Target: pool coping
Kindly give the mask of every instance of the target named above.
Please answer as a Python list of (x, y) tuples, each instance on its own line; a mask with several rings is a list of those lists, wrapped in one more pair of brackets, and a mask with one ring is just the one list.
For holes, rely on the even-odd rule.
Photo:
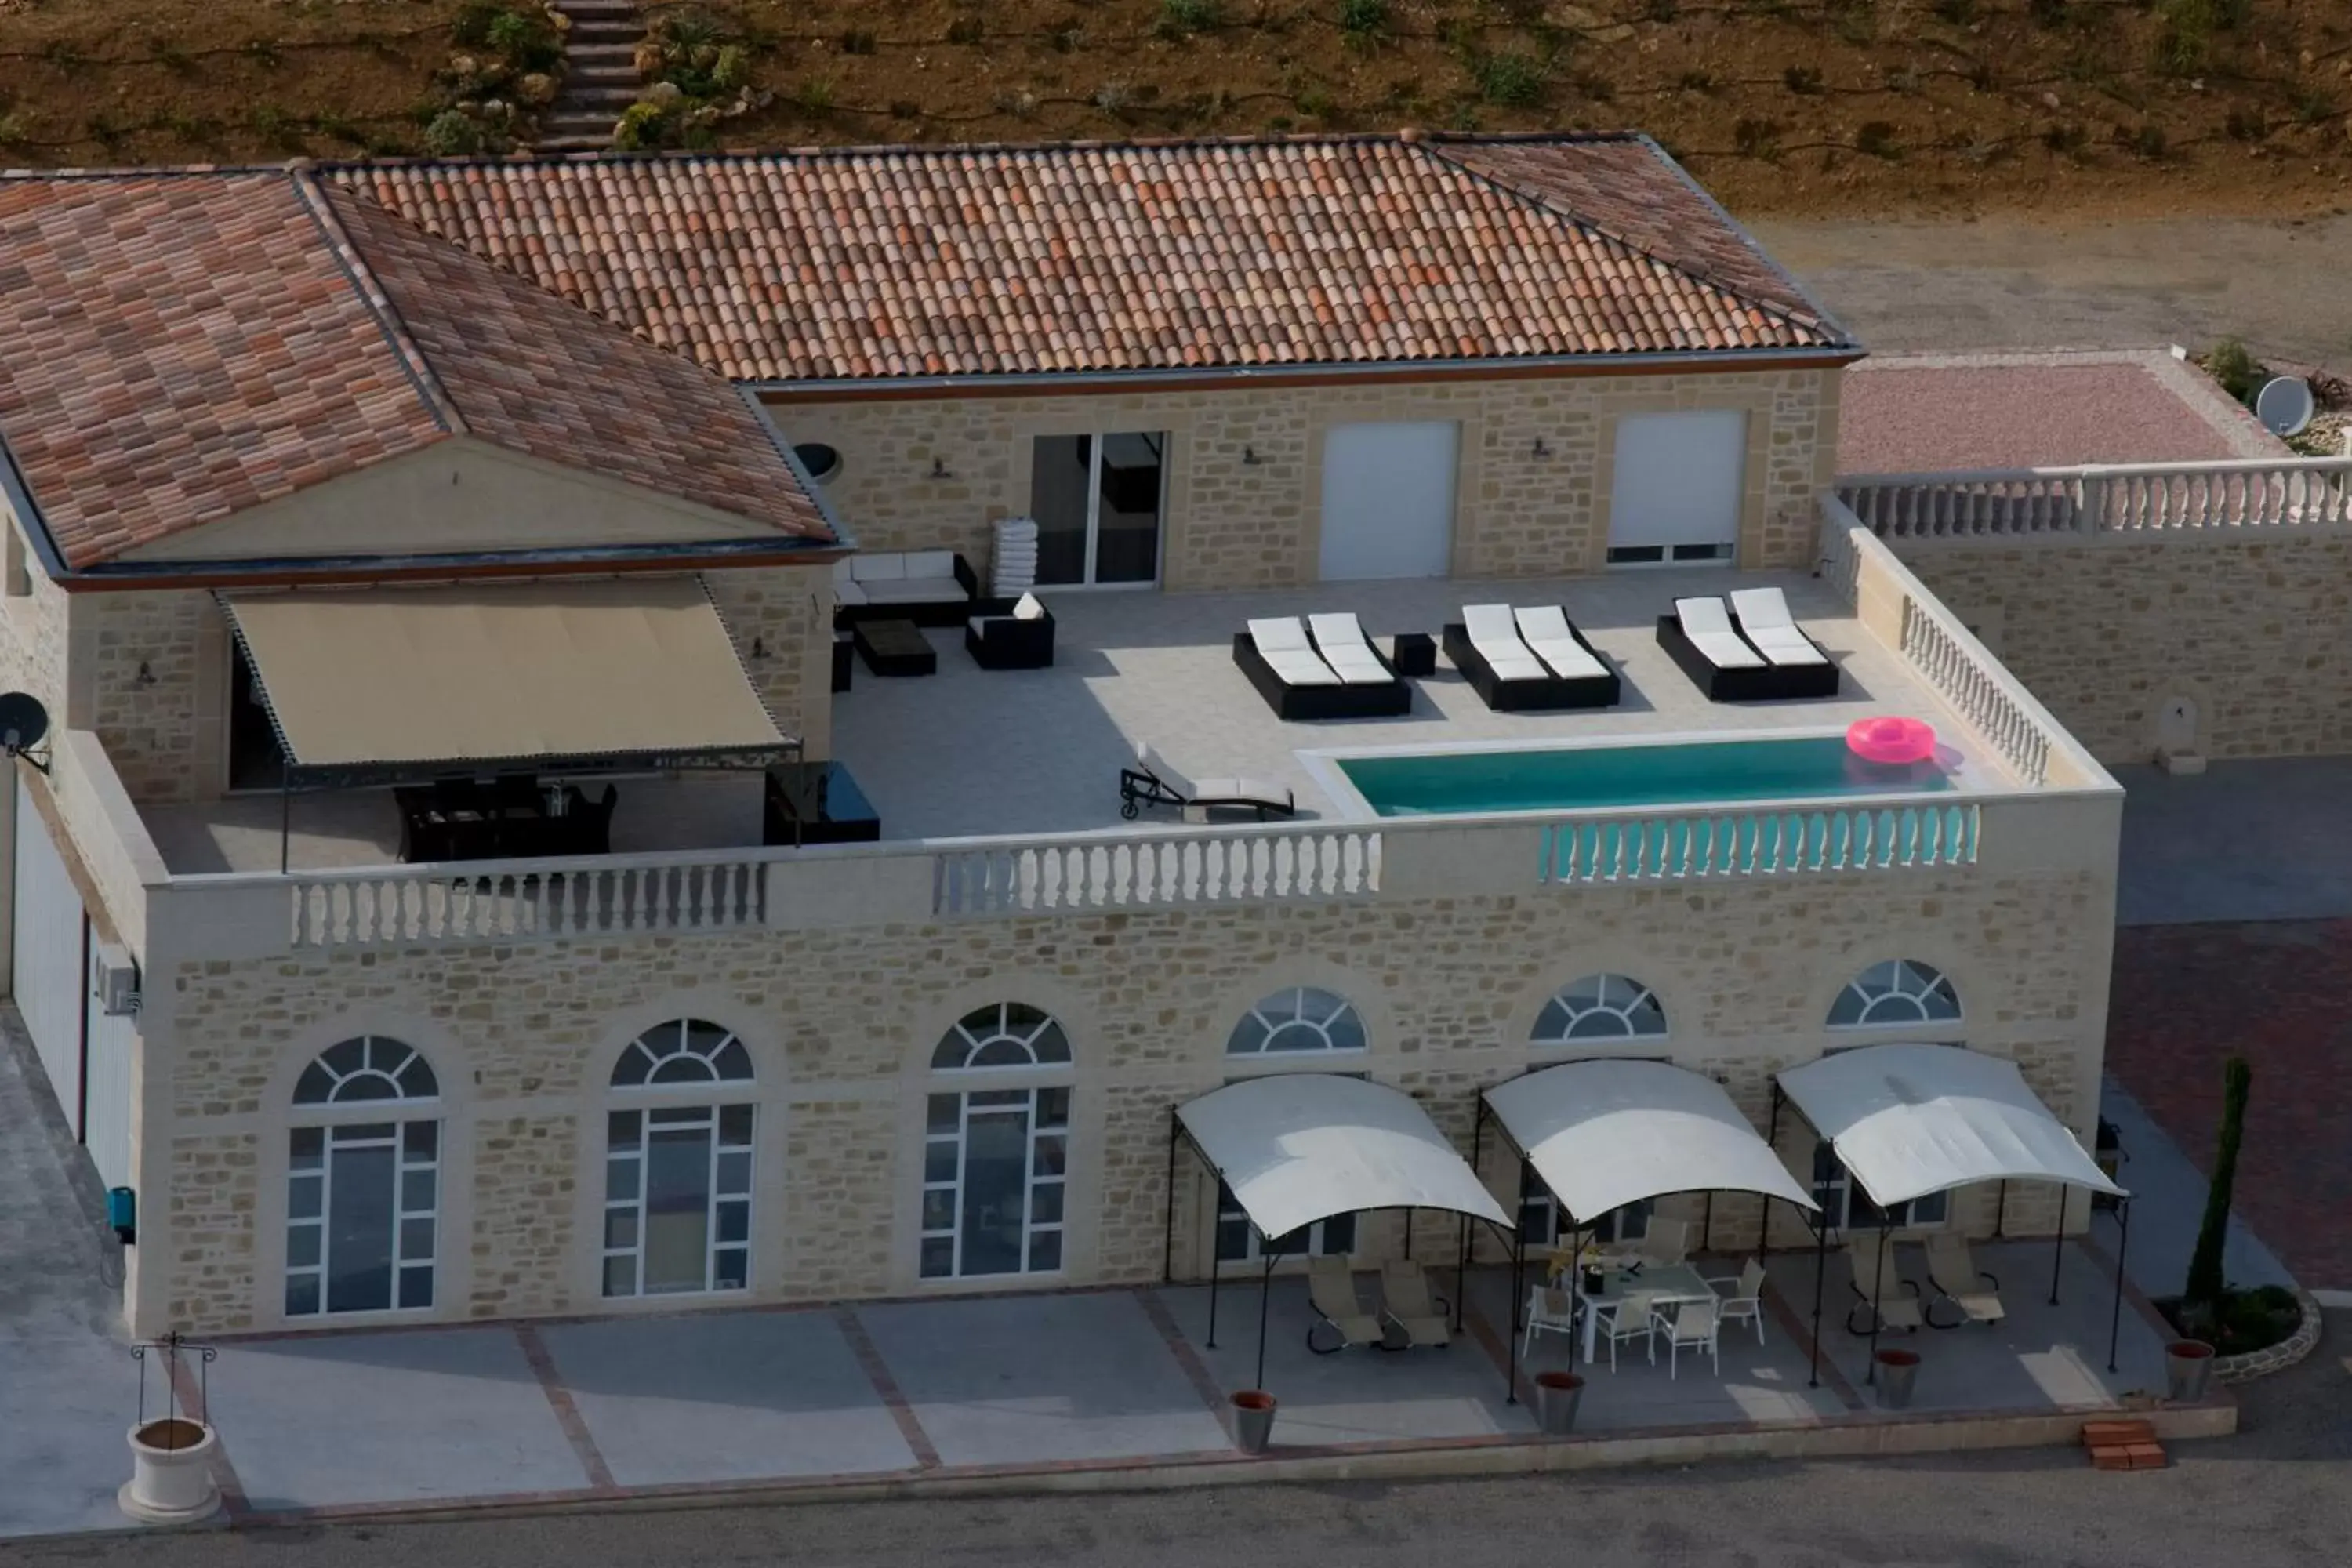
[[(1334, 805), (1337, 821), (1375, 825), (1401, 819), (1378, 813), (1340, 764), (1343, 761), (1486, 753), (1667, 747), (1841, 738), (1847, 725), (1623, 734), (1411, 742), (1392, 745), (1300, 748), (1293, 754)], [(1598, 813), (1670, 814), (1738, 810), (1762, 814), (1830, 808), (1883, 808), (1934, 801), (1958, 804), (1988, 796), (2038, 793), (2032, 787), (2011, 779), (1973, 742), (1962, 744), (1938, 731), (1938, 750), (1958, 752), (1960, 761), (1948, 791), (1705, 800), (1610, 805), (1559, 805), (1497, 811), (1432, 812), (1410, 814), (1415, 819), (1437, 817), (1464, 822), (1533, 821)]]

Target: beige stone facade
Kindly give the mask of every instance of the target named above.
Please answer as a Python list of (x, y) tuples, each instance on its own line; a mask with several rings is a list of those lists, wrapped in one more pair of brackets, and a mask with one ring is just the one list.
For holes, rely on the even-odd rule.
[(2161, 743), (2165, 710), (2179, 700), (2190, 704), (2188, 750), (2218, 758), (2342, 753), (2352, 750), (2352, 531), (2315, 528), (2215, 531), (2205, 534), (2035, 540), (2011, 543), (1890, 540), (1920, 579), (1957, 615), (1976, 627), (2011, 671), (2102, 762), (2147, 762)]
[(1033, 442), (1041, 436), (1116, 431), (1166, 432), (1162, 583), (1171, 590), (1244, 589), (1313, 583), (1318, 573), (1324, 435), (1335, 425), (1449, 420), (1460, 426), (1452, 575), (1467, 578), (1558, 575), (1601, 569), (1608, 538), (1617, 421), (1628, 414), (1736, 408), (1748, 416), (1739, 563), (1753, 568), (1811, 565), (1817, 496), (1834, 472), (1837, 369), (1612, 375), (1570, 374), (1419, 381), (1370, 377), (1303, 385), (1221, 386), (1180, 392), (1104, 389), (1062, 395), (951, 395), (824, 401), (770, 395), (770, 414), (791, 442), (830, 444), (843, 458), (827, 495), (866, 551), (953, 548), (987, 571), (992, 520), (1030, 511)]
[[(928, 1291), (1147, 1280), (1160, 1275), (1171, 1111), (1177, 1103), (1240, 1074), (1285, 1069), (1358, 1070), (1414, 1094), (1467, 1153), (1476, 1090), (1563, 1055), (1529, 1043), (1538, 1012), (1559, 986), (1594, 971), (1624, 972), (1655, 989), (1670, 1022), (1660, 1053), (1720, 1078), (1761, 1129), (1770, 1117), (1769, 1073), (1841, 1044), (1947, 1037), (2016, 1059), (2056, 1111), (2086, 1133), (2095, 1101), (2112, 915), (2112, 844), (2064, 866), (2001, 865), (1657, 889), (1592, 889), (1361, 904), (1296, 905), (300, 955), (178, 963), (142, 1019), (162, 1075), (149, 1103), (170, 1116), (171, 1217), (142, 1241), (133, 1289), (137, 1326), (223, 1331), (282, 1326), (288, 1100), (295, 1075), (320, 1048), (356, 1033), (391, 1034), (425, 1053), (439, 1074), (445, 1161), (436, 1320), (670, 1307), (688, 1299), (606, 1302), (598, 1285), (604, 1112), (630, 1100), (607, 1087), (615, 1058), (640, 1031), (671, 1017), (702, 1016), (733, 1030), (751, 1050), (754, 1082), (699, 1096), (757, 1107), (750, 1300), (814, 1300)], [(1065, 1268), (1047, 1278), (924, 1281), (917, 1268), (926, 1096), (938, 1091), (1055, 1084), (1073, 1091)], [(1360, 1057), (1233, 1058), (1224, 1043), (1244, 1009), (1283, 985), (1336, 990), (1358, 1007), (1371, 1044)], [(1826, 1030), (1831, 1002), (1862, 967), (1897, 956), (1934, 964), (1958, 988), (1964, 1021), (1928, 1032)], [(1009, 999), (1050, 1011), (1069, 1033), (1069, 1067), (935, 1074), (933, 1047), (972, 1008)], [(1202, 1269), (1209, 1230), (1208, 1189), (1188, 1159), (1179, 1194), (1178, 1273)], [(1713, 1207), (1717, 1245), (1753, 1246), (1757, 1205), (1726, 1197)], [(2047, 1229), (2050, 1197), (2019, 1189), (2007, 1199), (2011, 1230)], [(1810, 1167), (1811, 1137), (1784, 1113), (1781, 1147), (1801, 1173)], [(1422, 1255), (1448, 1256), (1453, 1222), (1431, 1217), (1414, 1240)], [(1991, 1194), (1977, 1194), (1958, 1217), (1979, 1233), (1992, 1226)], [(1394, 1244), (1393, 1222), (1366, 1228), (1367, 1251)], [(1514, 1178), (1499, 1154), (1488, 1173), (1507, 1196)], [(1804, 1233), (1784, 1217), (1775, 1239), (1793, 1246)]]

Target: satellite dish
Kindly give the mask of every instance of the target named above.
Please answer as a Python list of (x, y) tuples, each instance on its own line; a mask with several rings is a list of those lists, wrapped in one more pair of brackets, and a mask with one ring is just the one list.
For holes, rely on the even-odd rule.
[(33, 696), (20, 692), (0, 693), (0, 750), (12, 757), (23, 754), (40, 742), (47, 733), (49, 721), (44, 706)]
[(2265, 384), (2258, 392), (2253, 408), (2259, 420), (2273, 435), (2284, 437), (2299, 434), (2311, 423), (2316, 405), (2307, 382), (2296, 377), (2277, 377)]

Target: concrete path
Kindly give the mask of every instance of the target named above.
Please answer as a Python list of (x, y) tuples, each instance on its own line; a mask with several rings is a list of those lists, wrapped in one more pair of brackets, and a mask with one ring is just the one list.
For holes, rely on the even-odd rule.
[[(2119, 1083), (2110, 1077), (2103, 1088), (2101, 1114), (2115, 1124), (2127, 1158), (2117, 1178), (2133, 1194), (2127, 1275), (2149, 1296), (2179, 1295), (2183, 1289), (2210, 1186), (2205, 1176)], [(2257, 1237), (2241, 1216), (2232, 1213), (2224, 1244), (2224, 1275), (2231, 1284), (2248, 1288), (2273, 1285), (2294, 1288), (2296, 1282), (2278, 1258)], [(2095, 1232), (2102, 1245), (2112, 1248), (2120, 1237), (2114, 1215), (2101, 1215)]]

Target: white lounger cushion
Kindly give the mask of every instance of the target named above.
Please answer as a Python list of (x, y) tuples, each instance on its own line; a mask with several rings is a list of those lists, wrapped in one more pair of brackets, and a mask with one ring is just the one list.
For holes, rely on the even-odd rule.
[(1340, 684), (1340, 679), (1315, 652), (1308, 640), (1304, 624), (1296, 617), (1249, 620), (1246, 627), (1259, 654), (1286, 686), (1325, 686)]
[(1763, 668), (1767, 661), (1745, 642), (1731, 626), (1726, 604), (1719, 598), (1684, 598), (1674, 601), (1675, 613), (1685, 636), (1704, 658), (1718, 668)]
[(1549, 673), (1541, 660), (1520, 641), (1511, 608), (1506, 605), (1465, 605), (1464, 616), (1465, 630), (1472, 646), (1489, 665), (1496, 678), (1503, 680), (1537, 680), (1547, 679)]
[(1386, 684), (1397, 679), (1381, 662), (1365, 637), (1355, 615), (1348, 612), (1312, 616), (1308, 621), (1318, 651), (1344, 684)]
[(1151, 745), (1139, 744), (1138, 756), (1140, 767), (1189, 803), (1202, 800), (1264, 803), (1287, 809), (1295, 809), (1295, 795), (1286, 787), (1265, 781), (1239, 778), (1205, 779), (1196, 784), (1172, 767)]
[(1562, 679), (1605, 678), (1607, 668), (1577, 640), (1561, 608), (1556, 605), (1518, 608), (1516, 613), (1518, 630), (1530, 650)]
[(1743, 634), (1774, 666), (1820, 665), (1828, 660), (1795, 624), (1780, 587), (1767, 587), (1736, 591), (1729, 596)]

